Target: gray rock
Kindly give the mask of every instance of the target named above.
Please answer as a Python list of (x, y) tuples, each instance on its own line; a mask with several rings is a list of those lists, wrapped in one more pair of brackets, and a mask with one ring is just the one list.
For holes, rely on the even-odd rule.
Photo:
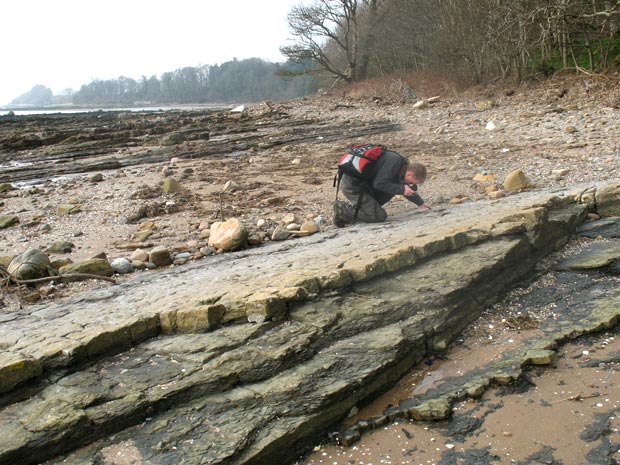
[(89, 274), (101, 276), (112, 276), (114, 272), (110, 264), (106, 259), (100, 258), (92, 258), (83, 261), (67, 265), (60, 268), (58, 272), (62, 275), (71, 274)]
[(4, 229), (16, 224), (19, 223), (19, 219), (17, 216), (11, 215), (0, 215), (0, 229)]
[(559, 270), (584, 270), (600, 268), (608, 265), (615, 261), (620, 260), (620, 241), (616, 240), (611, 242), (595, 244), (583, 250), (577, 254), (562, 261), (554, 267)]
[(112, 260), (110, 264), (115, 273), (122, 274), (126, 274), (130, 273), (134, 271), (134, 267), (131, 261), (126, 258), (117, 258)]
[(284, 227), (280, 225), (277, 225), (272, 234), (271, 239), (274, 241), (281, 241), (286, 239), (290, 236), (291, 232), (289, 231)]
[(75, 248), (75, 244), (71, 242), (65, 241), (57, 241), (50, 245), (46, 250), (48, 253), (55, 254), (60, 254), (71, 253), (74, 248)]
[(132, 263), (133, 268), (137, 270), (143, 270), (147, 268), (146, 262), (139, 260), (135, 259), (137, 260), (132, 260), (131, 265)]
[(156, 266), (164, 266), (168, 265), (172, 263), (172, 259), (171, 254), (168, 248), (164, 246), (157, 246), (150, 251), (149, 256), (149, 262), (153, 263)]
[(16, 279), (25, 280), (36, 279), (48, 276), (49, 274), (50, 262), (48, 255), (37, 249), (30, 249), (25, 252), (13, 258), (8, 267), (7, 272)]

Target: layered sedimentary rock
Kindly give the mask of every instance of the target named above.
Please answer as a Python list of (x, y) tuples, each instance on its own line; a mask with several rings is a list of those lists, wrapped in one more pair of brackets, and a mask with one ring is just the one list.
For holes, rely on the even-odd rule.
[[(290, 462), (347, 415), (352, 407), (393, 385), (395, 381), (429, 354), (445, 351), (458, 334), (511, 287), (531, 275), (538, 260), (565, 245), (590, 211), (616, 211), (618, 183), (564, 190), (532, 192), (497, 200), (404, 215), (387, 224), (362, 225), (227, 255), (215, 256), (193, 265), (107, 287), (51, 304), (30, 307), (19, 314), (0, 315), (0, 391), (4, 392), (0, 414), (0, 464), (28, 463), (115, 463), (119, 456), (145, 464), (249, 464)], [(552, 360), (554, 344), (571, 334), (610, 326), (618, 322), (620, 294), (611, 291), (594, 295), (572, 316), (485, 371), (431, 397), (408, 400), (378, 420), (377, 424), (399, 416), (419, 419), (446, 418), (454, 399), (479, 395), (492, 382), (511, 383), (525, 365)], [(347, 433), (350, 441), (364, 430), (361, 426)]]

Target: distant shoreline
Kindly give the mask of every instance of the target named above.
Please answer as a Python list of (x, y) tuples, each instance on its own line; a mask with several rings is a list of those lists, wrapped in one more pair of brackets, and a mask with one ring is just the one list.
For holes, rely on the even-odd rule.
[(209, 103), (211, 104), (175, 104), (157, 105), (146, 103), (142, 105), (95, 106), (65, 105), (37, 106), (6, 106), (0, 107), (0, 116), (5, 116), (11, 113), (17, 116), (42, 114), (65, 113), (79, 113), (105, 111), (159, 111), (182, 110), (226, 110), (234, 108), (237, 104)]

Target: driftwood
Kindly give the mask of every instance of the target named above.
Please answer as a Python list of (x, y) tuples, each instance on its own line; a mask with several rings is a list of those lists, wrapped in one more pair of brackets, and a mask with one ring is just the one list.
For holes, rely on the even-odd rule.
[(34, 279), (25, 280), (17, 279), (8, 272), (4, 266), (0, 265), (0, 284), (7, 287), (12, 283), (19, 286), (21, 285), (38, 284), (57, 281), (62, 282), (73, 282), (93, 279), (104, 280), (116, 284), (116, 280), (113, 278), (94, 274), (82, 273), (72, 273), (62, 274)]

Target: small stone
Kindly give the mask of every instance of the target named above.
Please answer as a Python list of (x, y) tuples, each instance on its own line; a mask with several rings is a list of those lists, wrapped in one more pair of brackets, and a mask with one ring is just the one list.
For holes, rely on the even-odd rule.
[(162, 186), (162, 191), (167, 194), (178, 193), (181, 189), (181, 187), (178, 181), (177, 181), (173, 178), (168, 177), (164, 179)]
[(53, 253), (58, 254), (71, 253), (74, 248), (75, 248), (75, 244), (71, 242), (65, 241), (56, 241), (46, 249), (47, 253)]
[(15, 189), (13, 185), (9, 183), (0, 183), (0, 193), (11, 191)]
[(313, 220), (319, 227), (325, 224), (325, 218), (321, 215), (317, 215)]
[(9, 215), (0, 215), (0, 229), (4, 229), (16, 224), (19, 223), (19, 219), (17, 216)]
[(300, 230), (300, 232), (304, 232), (306, 233), (313, 234), (319, 232), (320, 228), (316, 221), (308, 220), (310, 221), (306, 221), (301, 225)]
[(526, 353), (525, 358), (533, 365), (546, 365), (550, 364), (557, 359), (557, 352), (550, 350), (530, 350)]
[(225, 184), (222, 190), (225, 193), (232, 193), (237, 191), (240, 190), (241, 186), (239, 184), (232, 180), (228, 180)]
[(503, 185), (504, 189), (508, 191), (517, 191), (525, 188), (530, 184), (522, 170), (517, 169), (509, 173), (505, 179)]
[(134, 268), (131, 261), (126, 258), (117, 258), (113, 260), (110, 264), (115, 273), (122, 274), (126, 274), (130, 273), (134, 271)]
[(497, 199), (505, 197), (505, 193), (502, 191), (492, 191), (488, 193), (488, 197), (492, 199)]
[(424, 100), (419, 100), (414, 104), (412, 105), (412, 109), (417, 110), (419, 110), (427, 108), (429, 105), (428, 101)]
[(138, 248), (131, 254), (130, 258), (132, 261), (136, 261), (136, 260), (145, 262), (149, 260), (149, 256), (148, 252), (142, 249)]
[(266, 226), (267, 225), (267, 221), (264, 219), (259, 219), (256, 224), (258, 228), (262, 228)]
[(102, 276), (110, 276), (114, 274), (114, 272), (110, 264), (106, 259), (100, 258), (89, 258), (91, 259), (61, 267), (59, 270), (59, 274), (69, 274), (78, 273), (92, 274)]
[(261, 244), (262, 244), (263, 241), (260, 236), (255, 234), (251, 234), (250, 236), (249, 234), (247, 241), (248, 245), (253, 246), (257, 246)]
[(469, 198), (465, 196), (459, 196), (452, 198), (449, 202), (449, 204), (454, 205), (460, 204), (468, 200), (469, 200)]
[(141, 223), (140, 223), (138, 227), (138, 231), (153, 230), (157, 229), (156, 224), (152, 221), (145, 221)]
[(296, 216), (295, 215), (291, 213), (292, 214), (288, 214), (281, 219), (280, 223), (286, 225), (293, 223), (295, 223), (298, 221)]
[(149, 262), (150, 262), (157, 266), (164, 266), (168, 265), (172, 263), (172, 258), (169, 249), (164, 246), (157, 246), (150, 251), (149, 256)]
[(577, 132), (577, 128), (575, 126), (569, 125), (564, 128), (564, 132), (568, 134), (572, 133)]
[(203, 254), (203, 256), (209, 256), (215, 253), (215, 249), (212, 247), (202, 247), (199, 252)]
[(500, 129), (500, 128), (496, 123), (492, 121), (488, 121), (485, 127), (486, 130), (492, 131), (496, 131)]
[(97, 173), (88, 177), (88, 181), (92, 183), (97, 183), (103, 181), (103, 176), (101, 173)]
[(495, 182), (495, 176), (491, 174), (485, 174), (479, 173), (474, 176), (473, 180), (477, 182)]
[(197, 240), (191, 240), (187, 242), (187, 247), (192, 250), (195, 250), (199, 248), (200, 244), (201, 243)]
[(66, 266), (75, 263), (68, 257), (62, 257), (64, 258), (59, 258), (51, 259), (50, 257), (50, 265), (54, 270), (58, 270), (64, 266)]
[(132, 236), (132, 240), (136, 241), (137, 242), (143, 242), (154, 232), (151, 230), (141, 230), (143, 231), (139, 231), (133, 235)]
[(564, 176), (569, 173), (569, 170), (567, 169), (555, 169), (557, 170), (552, 170), (551, 173), (554, 176), (558, 178), (560, 178)]
[(78, 204), (62, 204), (64, 205), (59, 205), (57, 208), (57, 214), (60, 216), (66, 215), (73, 214), (77, 213), (81, 211), (81, 206)]
[(134, 269), (139, 270), (143, 270), (146, 268), (146, 264), (144, 261), (138, 260), (132, 260), (131, 263)]
[(290, 223), (286, 225), (286, 229), (289, 231), (297, 231), (300, 229), (300, 225), (296, 223)]
[(290, 236), (290, 232), (286, 228), (279, 225), (274, 229), (271, 238), (274, 241), (281, 241), (286, 239)]

